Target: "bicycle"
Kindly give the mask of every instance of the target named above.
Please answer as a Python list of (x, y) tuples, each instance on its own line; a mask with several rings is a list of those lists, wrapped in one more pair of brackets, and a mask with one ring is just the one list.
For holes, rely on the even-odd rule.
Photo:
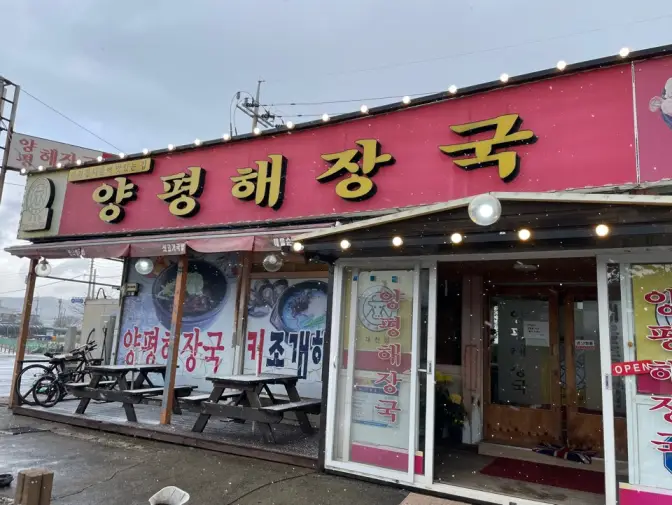
[[(102, 359), (94, 359), (90, 354), (96, 347), (95, 342), (88, 342), (67, 354), (44, 353), (49, 358), (48, 365), (38, 363), (32, 364), (22, 370), (17, 378), (15, 391), (19, 400), (19, 404), (25, 404), (33, 406), (42, 404), (35, 397), (35, 389), (39, 382), (40, 387), (44, 389), (48, 382), (41, 380), (51, 378), (55, 380), (60, 376), (68, 382), (81, 382), (91, 377), (87, 367), (91, 365), (98, 365), (102, 363)], [(59, 393), (56, 403), (64, 398), (67, 394), (64, 384)], [(53, 403), (52, 399), (46, 403)]]

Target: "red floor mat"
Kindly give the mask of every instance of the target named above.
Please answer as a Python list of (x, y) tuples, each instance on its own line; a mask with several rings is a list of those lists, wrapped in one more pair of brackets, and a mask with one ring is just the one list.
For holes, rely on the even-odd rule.
[(482, 469), (480, 473), (486, 475), (540, 484), (579, 491), (600, 494), (605, 494), (604, 479), (604, 473), (563, 467), (505, 458), (498, 458)]

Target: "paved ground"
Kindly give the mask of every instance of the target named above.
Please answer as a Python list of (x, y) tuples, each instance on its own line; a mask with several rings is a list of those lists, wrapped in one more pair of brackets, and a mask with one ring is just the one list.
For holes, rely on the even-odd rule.
[(11, 386), (11, 378), (13, 370), (14, 360), (14, 355), (7, 354), (0, 351), (0, 398), (8, 397)]
[[(320, 474), (307, 469), (150, 441), (86, 430), (12, 414), (0, 398), (0, 473), (12, 473), (15, 477), (19, 470), (36, 467), (52, 469), (55, 473), (52, 505), (146, 505), (150, 496), (164, 486), (175, 485), (191, 493), (190, 505), (342, 505), (461, 505), (455, 502), (440, 500), (390, 487), (372, 484), (352, 479)], [(8, 395), (12, 360), (0, 354), (0, 397)], [(11, 503), (15, 490), (13, 485), (8, 489), (0, 489), (0, 503)], [(12, 429), (18, 426), (31, 428), (37, 431), (12, 435)]]

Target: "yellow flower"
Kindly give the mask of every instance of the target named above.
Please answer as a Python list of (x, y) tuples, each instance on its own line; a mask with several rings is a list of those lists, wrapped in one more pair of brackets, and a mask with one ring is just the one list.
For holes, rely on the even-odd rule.
[(453, 403), (457, 404), (461, 404), (462, 402), (462, 398), (460, 394), (454, 393), (452, 394), (450, 394), (450, 399)]

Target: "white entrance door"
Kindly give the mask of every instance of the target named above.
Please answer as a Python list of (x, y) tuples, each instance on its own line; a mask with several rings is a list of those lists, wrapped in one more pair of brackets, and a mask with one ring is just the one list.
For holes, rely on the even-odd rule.
[(329, 397), (325, 465), (330, 468), (403, 483), (431, 483), (433, 435), (434, 339), (436, 270), (434, 266), (423, 267), (420, 263), (397, 263), (382, 267), (378, 265), (338, 266), (335, 275), (329, 378)]

